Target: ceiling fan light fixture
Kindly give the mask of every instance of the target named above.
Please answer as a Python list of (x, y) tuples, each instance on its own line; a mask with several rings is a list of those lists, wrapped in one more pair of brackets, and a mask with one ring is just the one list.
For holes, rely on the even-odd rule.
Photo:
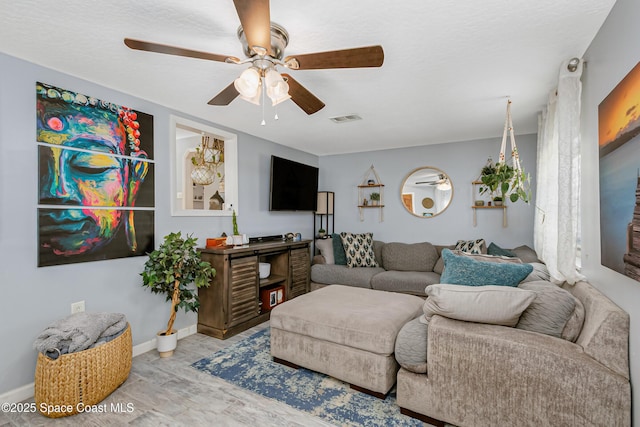
[(261, 83), (261, 77), (259, 72), (256, 68), (251, 67), (242, 72), (242, 73), (234, 82), (234, 86), (240, 95), (245, 98), (253, 98), (258, 94)]
[(265, 79), (266, 93), (272, 101), (272, 105), (274, 106), (286, 100), (292, 97), (288, 94), (289, 90), (289, 86), (284, 80), (282, 76), (273, 68), (270, 68), (265, 74)]
[(261, 97), (262, 89), (261, 85), (259, 85), (254, 96), (250, 97), (240, 94), (239, 97), (244, 100), (251, 103), (259, 106)]
[(269, 96), (272, 101), (272, 106), (275, 106), (287, 100), (291, 99), (291, 97), (288, 93), (284, 93), (284, 94), (278, 97), (275, 97)]

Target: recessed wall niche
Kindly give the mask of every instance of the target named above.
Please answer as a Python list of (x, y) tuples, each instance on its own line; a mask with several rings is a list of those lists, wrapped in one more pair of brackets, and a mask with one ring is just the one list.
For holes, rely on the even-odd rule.
[[(193, 121), (175, 116), (171, 116), (170, 124), (171, 146), (171, 210), (172, 216), (231, 216), (234, 209), (239, 214), (238, 197), (238, 164), (237, 135), (206, 125)], [(195, 179), (194, 170), (204, 162), (210, 168), (213, 178), (209, 184), (207, 180)]]

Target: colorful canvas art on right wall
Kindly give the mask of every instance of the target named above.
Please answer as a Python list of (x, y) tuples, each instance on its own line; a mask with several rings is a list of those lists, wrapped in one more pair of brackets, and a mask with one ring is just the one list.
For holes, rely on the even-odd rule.
[(601, 235), (601, 264), (640, 282), (640, 63), (638, 63), (598, 106), (599, 142), (600, 223)]

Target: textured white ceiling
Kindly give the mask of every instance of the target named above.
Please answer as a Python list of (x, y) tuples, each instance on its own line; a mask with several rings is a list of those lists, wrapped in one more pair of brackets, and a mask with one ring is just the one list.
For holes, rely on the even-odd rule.
[[(237, 77), (246, 66), (128, 50), (122, 38), (129, 37), (243, 58), (236, 32), (239, 22), (232, 0), (117, 0), (88, 2), (84, 0), (0, 0), (0, 51), (281, 144), (321, 155), (420, 145), (501, 136), (507, 96), (511, 97), (515, 133), (534, 133), (537, 129), (537, 117), (555, 83), (561, 62), (583, 54), (616, 0), (456, 0), (407, 0), (399, 2), (372, 0), (318, 0), (314, 1), (276, 0), (271, 1), (271, 20), (285, 27), (291, 36), (285, 55), (308, 53), (378, 44), (384, 47), (385, 59), (382, 68), (334, 70), (290, 70), (291, 75), (326, 104), (325, 108), (309, 117), (290, 100), (278, 106), (278, 122), (270, 105), (265, 108), (266, 126), (261, 126), (262, 108), (237, 99), (225, 107), (206, 105), (208, 101)], [(364, 120), (339, 124), (331, 122), (330, 117), (356, 113)]]

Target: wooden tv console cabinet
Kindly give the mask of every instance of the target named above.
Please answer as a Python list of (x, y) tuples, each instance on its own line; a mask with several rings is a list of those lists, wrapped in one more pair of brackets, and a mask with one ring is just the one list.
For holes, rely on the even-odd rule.
[[(305, 293), (309, 291), (310, 275), (310, 239), (297, 242), (283, 241), (255, 243), (238, 247), (228, 247), (200, 249), (203, 260), (208, 262), (216, 269), (216, 274), (208, 288), (198, 288), (200, 307), (198, 313), (197, 332), (222, 339), (227, 338), (269, 319), (270, 309), (261, 309), (260, 290), (283, 287), (285, 301)], [(271, 269), (269, 277), (265, 279), (259, 279), (259, 262), (271, 263)]]

